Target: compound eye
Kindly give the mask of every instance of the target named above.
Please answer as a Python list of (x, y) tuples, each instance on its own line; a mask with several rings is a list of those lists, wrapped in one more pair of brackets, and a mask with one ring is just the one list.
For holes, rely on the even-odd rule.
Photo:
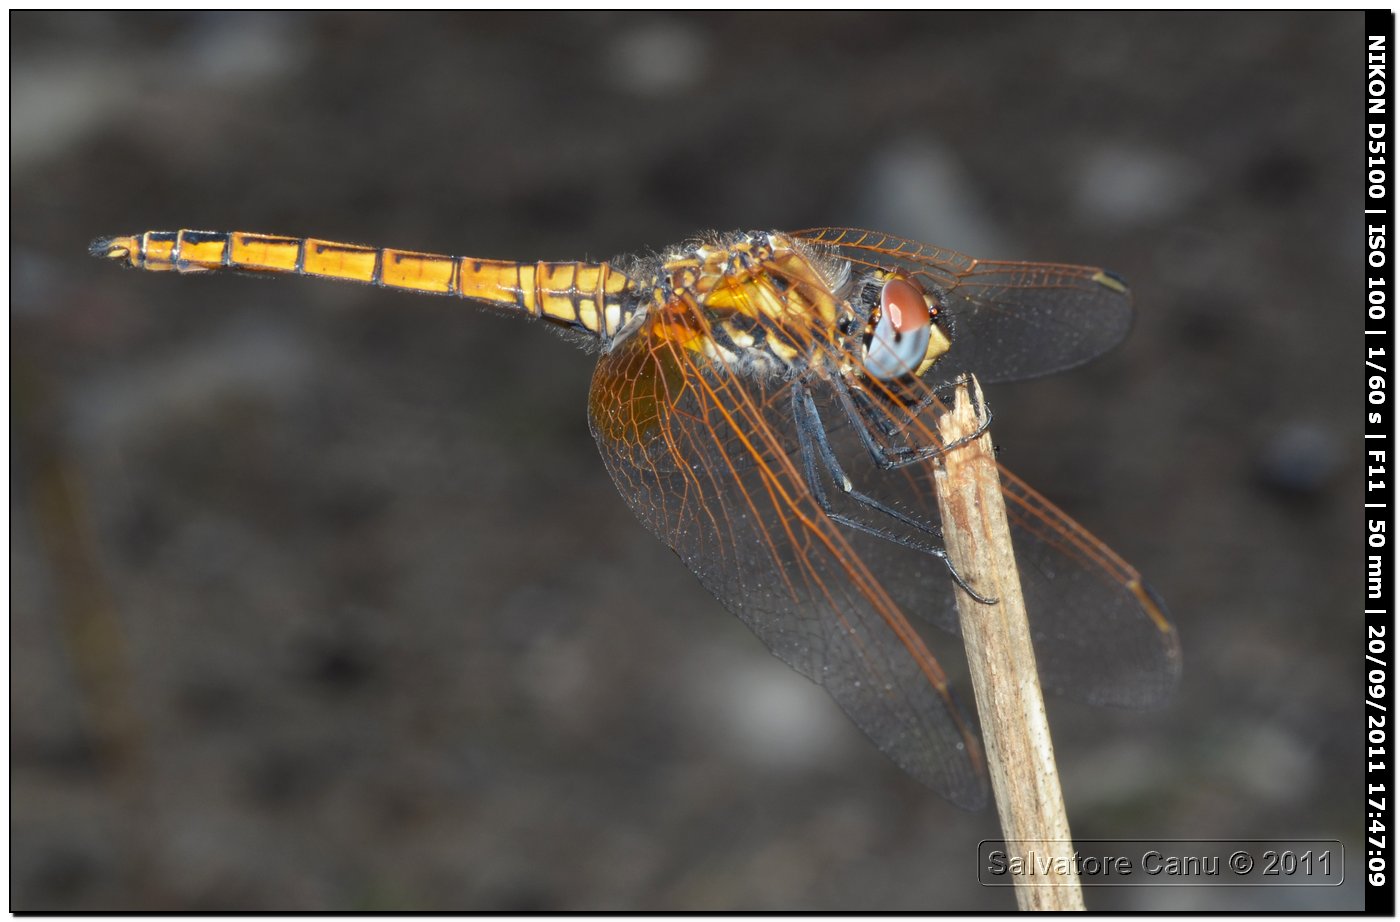
[(909, 280), (891, 277), (884, 285), (881, 292), (881, 305), (879, 315), (865, 349), (863, 364), (867, 373), (879, 380), (890, 380), (915, 374), (924, 362), (928, 352), (931, 332), (931, 313), (922, 291)]

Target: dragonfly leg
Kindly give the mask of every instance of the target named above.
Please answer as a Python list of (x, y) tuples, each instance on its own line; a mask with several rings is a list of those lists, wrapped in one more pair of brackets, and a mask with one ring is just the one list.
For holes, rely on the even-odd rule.
[(941, 537), (941, 528), (914, 518), (855, 489), (829, 444), (818, 410), (807, 388), (796, 382), (793, 386), (793, 408), (805, 476), (814, 499), (832, 521), (900, 545), (942, 559), (955, 583), (979, 603), (992, 604), (997, 600), (982, 595), (972, 588), (957, 570), (943, 547), (893, 532), (838, 512), (827, 497), (817, 465), (818, 454), (827, 473), (843, 493), (860, 504), (892, 518), (916, 530), (935, 537)]
[(886, 412), (873, 408), (863, 409), (854, 396), (848, 383), (840, 378), (833, 382), (847, 416), (877, 465), (887, 470), (923, 461), (958, 447), (980, 436), (991, 424), (992, 414), (988, 406), (982, 401), (974, 408), (979, 421), (977, 429), (949, 443), (940, 442), (919, 447), (882, 444), (870, 429), (877, 428), (886, 439), (892, 439), (906, 431), (921, 412), (937, 399), (941, 411), (945, 405), (939, 394), (954, 389), (968, 381), (965, 375), (932, 389), (913, 409), (906, 410), (910, 413), (910, 420), (896, 423), (890, 420)]
[[(980, 388), (969, 387), (967, 391), (968, 400), (972, 402), (972, 409), (978, 421), (976, 429), (959, 437), (953, 441), (939, 446), (936, 454), (947, 452), (973, 441), (987, 431), (993, 418), (990, 408), (984, 401)], [(970, 375), (962, 374), (953, 380), (930, 390), (930, 400), (933, 396), (957, 390), (957, 388), (971, 383)], [(947, 404), (940, 395), (938, 399), (940, 409), (946, 409)], [(927, 406), (927, 401), (922, 405)]]
[(870, 430), (872, 419), (875, 426), (883, 430), (884, 436), (891, 438), (898, 434), (898, 427), (887, 425), (888, 421), (880, 414), (864, 411), (860, 408), (845, 381), (837, 379), (833, 384), (848, 418), (871, 457), (880, 468), (887, 470), (909, 462), (896, 458), (898, 450), (881, 445)]
[[(831, 447), (818, 410), (809, 391), (799, 384), (793, 387), (794, 417), (797, 421), (804, 463), (813, 492), (824, 496), (816, 470), (813, 448), (834, 482), (842, 491), (860, 504), (884, 514), (914, 529), (936, 537), (941, 537), (941, 528), (915, 518), (854, 489), (853, 483), (845, 472)], [(830, 515), (832, 510), (823, 508)]]

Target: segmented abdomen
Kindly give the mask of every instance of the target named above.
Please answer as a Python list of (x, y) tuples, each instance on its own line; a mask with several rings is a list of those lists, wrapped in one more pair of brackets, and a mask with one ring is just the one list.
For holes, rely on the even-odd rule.
[(150, 271), (200, 272), (224, 270), (281, 273), (358, 282), (388, 288), (461, 297), (522, 311), (610, 341), (637, 310), (633, 281), (606, 263), (560, 262), (521, 263), (510, 261), (458, 257), (251, 232), (157, 231), (96, 241), (93, 254), (127, 262), (132, 266)]

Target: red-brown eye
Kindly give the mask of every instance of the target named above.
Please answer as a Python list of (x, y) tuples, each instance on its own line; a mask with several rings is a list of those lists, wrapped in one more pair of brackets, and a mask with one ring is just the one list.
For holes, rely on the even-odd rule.
[(891, 278), (883, 287), (881, 294), (882, 313), (889, 321), (895, 331), (904, 335), (914, 332), (930, 323), (930, 314), (923, 294), (917, 286), (903, 278)]
[(900, 278), (891, 278), (882, 287), (880, 314), (865, 349), (864, 366), (867, 373), (879, 380), (891, 380), (915, 373), (926, 357), (931, 331), (930, 311), (921, 290), (911, 282)]

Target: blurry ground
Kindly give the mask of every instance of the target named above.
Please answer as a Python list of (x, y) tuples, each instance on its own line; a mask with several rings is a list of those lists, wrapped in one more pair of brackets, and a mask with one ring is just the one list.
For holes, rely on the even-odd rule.
[(1078, 837), (1341, 837), (1349, 848), (1343, 889), (1091, 890), (1093, 908), (1321, 908), (1359, 905), (1359, 543), (1360, 15), (863, 15), (194, 16), (12, 13), (11, 908), (836, 909), (1007, 909), (1012, 893), (979, 887), (973, 876), (976, 841), (997, 835), (993, 812), (962, 814), (899, 773), (813, 687), (780, 664), (632, 519), (608, 482), (585, 426), (590, 358), (544, 330), (439, 300), (307, 282), (126, 274), (84, 255), (90, 237), (157, 227), (262, 230), (483, 256), (594, 259), (666, 245), (701, 229), (863, 224), (987, 256), (1101, 263), (1132, 280), (1141, 314), (1128, 346), (1085, 370), (992, 392), (1002, 459), (1139, 564), (1171, 604), (1185, 647), (1184, 685), (1169, 711), (1129, 715), (1052, 702), (1051, 718)]

